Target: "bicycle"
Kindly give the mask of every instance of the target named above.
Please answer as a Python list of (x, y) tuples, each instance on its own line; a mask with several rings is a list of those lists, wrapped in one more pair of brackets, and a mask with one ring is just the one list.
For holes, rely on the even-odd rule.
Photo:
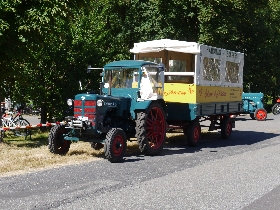
[[(30, 126), (30, 122), (29, 124), (28, 120), (24, 119), (21, 113), (21, 111), (23, 108), (22, 106), (17, 109), (17, 112), (15, 116), (13, 116), (13, 112), (7, 112), (6, 110), (2, 116), (2, 128), (4, 128), (4, 133), (6, 130), (10, 130), (17, 136), (23, 136), (28, 137), (26, 136), (30, 135), (30, 130), (27, 129), (26, 126)], [(13, 129), (10, 129), (11, 128)]]

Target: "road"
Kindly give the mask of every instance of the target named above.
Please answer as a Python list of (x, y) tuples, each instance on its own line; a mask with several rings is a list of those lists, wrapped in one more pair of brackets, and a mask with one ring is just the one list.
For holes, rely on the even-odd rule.
[(112, 164), (103, 159), (84, 164), (67, 166), (15, 176), (0, 178), (0, 209), (117, 209), (124, 210), (129, 209), (140, 210), (147, 209), (151, 210), (164, 209), (208, 209), (223, 210), (227, 209), (258, 210), (264, 209), (275, 210), (280, 208), (280, 149), (279, 134), (280, 116), (269, 114), (267, 120), (263, 122), (252, 120), (248, 116), (238, 117), (231, 139), (221, 140), (218, 133), (204, 135), (201, 144), (195, 148), (187, 147), (184, 142), (171, 142), (166, 145), (161, 156), (145, 157), (139, 153), (126, 156), (123, 163)]
[(23, 115), (23, 119), (24, 117), (27, 121), (28, 119), (28, 122), (32, 125), (36, 125), (40, 123), (40, 116), (33, 116), (27, 115)]

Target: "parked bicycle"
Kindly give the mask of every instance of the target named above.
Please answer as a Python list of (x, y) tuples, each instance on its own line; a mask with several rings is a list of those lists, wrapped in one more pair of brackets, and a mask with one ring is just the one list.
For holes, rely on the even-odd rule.
[(24, 119), (21, 112), (23, 108), (23, 106), (21, 106), (16, 110), (17, 112), (14, 116), (14, 113), (12, 112), (5, 111), (2, 116), (2, 128), (16, 128), (10, 130), (17, 136), (26, 136), (30, 135), (30, 130), (29, 130), (26, 128), (20, 128), (18, 127), (25, 126), (30, 126), (30, 122), (29, 124), (28, 120)]

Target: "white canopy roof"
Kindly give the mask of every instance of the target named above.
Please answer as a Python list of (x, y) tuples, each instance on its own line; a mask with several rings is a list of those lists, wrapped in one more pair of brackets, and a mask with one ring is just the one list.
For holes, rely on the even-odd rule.
[(200, 53), (199, 44), (195, 42), (190, 42), (174, 40), (166, 39), (162, 39), (160, 40), (156, 40), (144, 42), (134, 43), (134, 45), (133, 49), (130, 50), (130, 52), (135, 54), (139, 53), (158, 52), (164, 50), (179, 52), (195, 54), (199, 54)]

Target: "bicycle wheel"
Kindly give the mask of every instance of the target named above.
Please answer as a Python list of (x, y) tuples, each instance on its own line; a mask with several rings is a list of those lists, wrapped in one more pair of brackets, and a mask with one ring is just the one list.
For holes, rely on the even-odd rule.
[[(25, 136), (25, 137), (31, 134), (31, 130), (26, 128), (16, 128), (18, 129), (14, 129), (13, 131), (16, 136)], [(25, 119), (19, 119), (15, 121), (14, 124), (18, 127), (30, 126), (29, 125), (31, 124)]]

